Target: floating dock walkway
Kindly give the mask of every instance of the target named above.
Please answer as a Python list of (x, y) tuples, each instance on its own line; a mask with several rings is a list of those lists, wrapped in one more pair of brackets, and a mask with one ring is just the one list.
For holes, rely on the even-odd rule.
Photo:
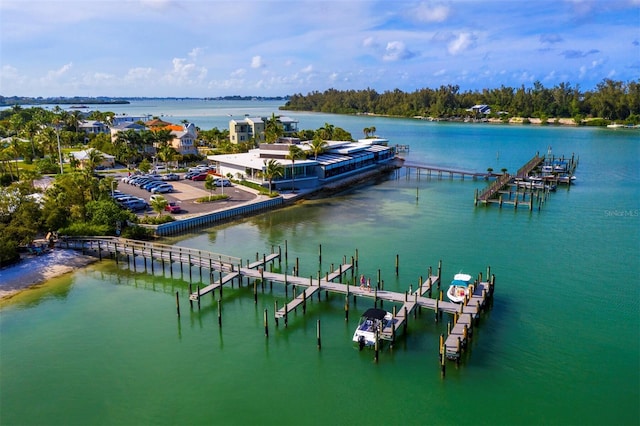
[[(356, 286), (355, 268), (358, 262), (358, 253), (348, 263), (345, 256), (341, 265), (324, 275), (301, 277), (296, 274), (299, 269), (297, 258), (293, 274), (273, 272), (273, 264), (277, 260), (281, 267), (282, 255), (280, 247), (269, 254), (256, 255), (256, 260), (243, 262), (240, 258), (199, 250), (176, 246), (112, 237), (66, 237), (57, 242), (58, 247), (80, 250), (84, 253), (114, 259), (119, 262), (126, 258), (127, 265), (137, 270), (137, 258), (144, 261), (144, 271), (154, 273), (156, 267), (161, 268), (164, 274), (166, 264), (173, 278), (173, 264), (179, 264), (182, 277), (186, 268), (192, 282), (194, 267), (198, 268), (201, 283), (204, 269), (210, 284), (194, 290), (189, 283), (189, 301), (191, 308), (196, 301), (199, 307), (203, 296), (219, 291), (218, 308), (220, 325), (222, 292), (225, 284), (233, 285), (236, 280), (241, 287), (244, 279), (248, 285), (253, 284), (254, 300), (257, 304), (257, 285), (284, 283), (285, 297), (289, 299), (289, 287), (292, 286), (292, 298), (281, 307), (275, 306), (273, 311), (276, 326), (281, 319), (287, 327), (289, 314), (300, 307), (306, 313), (306, 304), (316, 294), (320, 300), (321, 291), (345, 295), (345, 321), (349, 316), (349, 299), (364, 298), (373, 299), (375, 307), (385, 302), (393, 304), (393, 325), (379, 331), (379, 339), (394, 343), (400, 330), (406, 331), (410, 314), (421, 308), (433, 310), (436, 322), (441, 320), (444, 313), (451, 315), (453, 321), (449, 322), (447, 336), (440, 335), (440, 356), (442, 373), (444, 374), (446, 359), (459, 360), (472, 334), (473, 324), (478, 322), (482, 312), (492, 298), (495, 278), (487, 268), (488, 281), (482, 281), (482, 273), (478, 277), (472, 291), (463, 303), (457, 304), (443, 300), (443, 292), (441, 288), (441, 261), (435, 275), (429, 267), (426, 281), (421, 278), (415, 291), (412, 286), (404, 293), (385, 290), (378, 270), (378, 282), (371, 288)], [(180, 313), (179, 293), (176, 291), (176, 308), (179, 317)], [(268, 336), (267, 314), (265, 310), (265, 332)], [(396, 276), (398, 272), (398, 259), (396, 255)], [(285, 243), (285, 259), (288, 257)], [(266, 271), (268, 265), (272, 266), (270, 271)], [(430, 297), (435, 291), (435, 298)], [(378, 354), (376, 345), (376, 360)]]

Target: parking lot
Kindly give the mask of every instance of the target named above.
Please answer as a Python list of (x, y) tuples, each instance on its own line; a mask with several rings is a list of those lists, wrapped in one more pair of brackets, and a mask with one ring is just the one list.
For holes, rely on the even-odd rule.
[[(180, 213), (173, 214), (176, 216), (205, 213), (233, 207), (248, 201), (253, 200), (258, 196), (255, 193), (241, 186), (235, 184), (230, 187), (218, 187), (213, 191), (213, 195), (218, 195), (222, 194), (229, 195), (229, 199), (206, 203), (195, 203), (197, 199), (210, 195), (210, 191), (204, 188), (204, 181), (193, 181), (184, 179), (184, 173), (180, 173), (180, 180), (168, 182), (174, 187), (174, 191), (169, 193), (162, 194), (168, 201), (178, 203), (182, 210)], [(123, 193), (142, 198), (149, 203), (149, 198), (152, 194), (144, 189), (138, 187), (121, 181), (128, 174), (123, 174), (114, 176), (118, 183), (116, 189)], [(145, 212), (138, 212), (138, 214), (145, 214)]]

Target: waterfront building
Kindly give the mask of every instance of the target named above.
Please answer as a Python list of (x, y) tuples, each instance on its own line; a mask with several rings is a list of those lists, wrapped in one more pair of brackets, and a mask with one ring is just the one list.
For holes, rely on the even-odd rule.
[[(297, 189), (312, 190), (319, 189), (337, 180), (390, 166), (395, 156), (395, 149), (388, 146), (388, 140), (380, 138), (370, 139), (362, 139), (355, 142), (351, 141), (327, 141), (327, 146), (324, 152), (314, 157), (311, 150), (310, 141), (301, 141), (296, 138), (281, 138), (277, 143), (269, 144), (260, 144), (259, 148), (251, 150), (246, 153), (215, 155), (211, 155), (206, 158), (216, 165), (218, 173), (224, 176), (231, 174), (234, 178), (243, 179), (268, 187), (268, 181), (265, 177), (266, 162), (270, 159), (274, 159), (283, 166), (284, 171), (283, 176), (274, 178), (272, 184), (275, 190)], [(303, 159), (292, 160), (288, 158), (290, 145), (297, 145), (307, 156)]]

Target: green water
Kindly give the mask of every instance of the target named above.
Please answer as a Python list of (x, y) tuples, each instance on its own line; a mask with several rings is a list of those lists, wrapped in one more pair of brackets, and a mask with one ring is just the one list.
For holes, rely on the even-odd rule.
[[(359, 351), (350, 343), (357, 315), (373, 304), (359, 299), (347, 324), (344, 319), (344, 298), (334, 294), (308, 304), (306, 316), (300, 311), (290, 317), (289, 328), (275, 327), (272, 316), (274, 302), (284, 303), (284, 289), (277, 284), (260, 292), (256, 306), (251, 288), (226, 288), (222, 302), (223, 326), (217, 326), (217, 303), (205, 296), (201, 309), (190, 310), (187, 302), (189, 273), (174, 266), (174, 278), (156, 268), (155, 276), (107, 261), (52, 281), (49, 285), (22, 295), (3, 308), (0, 318), (0, 424), (638, 424), (640, 420), (640, 293), (636, 282), (640, 272), (640, 154), (637, 133), (599, 130), (439, 124), (400, 120), (304, 115), (304, 119), (358, 128), (373, 125), (394, 143), (411, 144), (410, 160), (477, 170), (508, 168), (511, 172), (550, 144), (555, 154), (579, 155), (578, 184), (553, 194), (540, 213), (523, 209), (473, 208), (473, 192), (486, 182), (391, 177), (324, 199), (316, 200), (169, 240), (173, 243), (251, 259), (287, 242), (289, 261), (281, 266), (290, 272), (299, 257), (301, 276), (315, 275), (359, 251), (359, 272), (374, 279), (379, 268), (387, 289), (405, 291), (441, 259), (445, 281), (457, 272), (478, 273), (490, 265), (497, 278), (494, 307), (485, 314), (459, 367), (449, 362), (444, 381), (438, 366), (438, 336), (446, 330), (446, 322), (435, 324), (432, 312), (422, 310), (392, 351), (386, 347), (375, 364), (372, 351)], [(271, 312), (269, 338), (264, 337), (263, 310)], [(316, 347), (316, 320), (322, 322), (322, 350)], [(182, 317), (178, 319), (175, 312), (175, 292), (180, 291)], [(400, 257), (400, 276), (394, 275), (395, 255)], [(199, 281), (199, 271), (194, 267), (192, 278)], [(318, 261), (319, 244), (322, 248), (322, 265)]]

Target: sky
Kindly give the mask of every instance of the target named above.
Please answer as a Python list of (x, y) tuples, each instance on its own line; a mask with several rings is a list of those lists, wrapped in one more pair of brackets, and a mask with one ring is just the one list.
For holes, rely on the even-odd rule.
[(447, 1), (371, 0), (75, 0), (0, 0), (0, 96), (212, 97), (233, 95), (252, 96), (283, 96), (314, 91), (374, 89), (380, 93), (399, 89), (405, 92), (456, 84), (463, 91), (487, 88), (531, 86), (538, 81), (548, 88), (563, 83), (589, 91), (606, 78), (626, 82), (640, 79), (640, 0), (451, 0)]

